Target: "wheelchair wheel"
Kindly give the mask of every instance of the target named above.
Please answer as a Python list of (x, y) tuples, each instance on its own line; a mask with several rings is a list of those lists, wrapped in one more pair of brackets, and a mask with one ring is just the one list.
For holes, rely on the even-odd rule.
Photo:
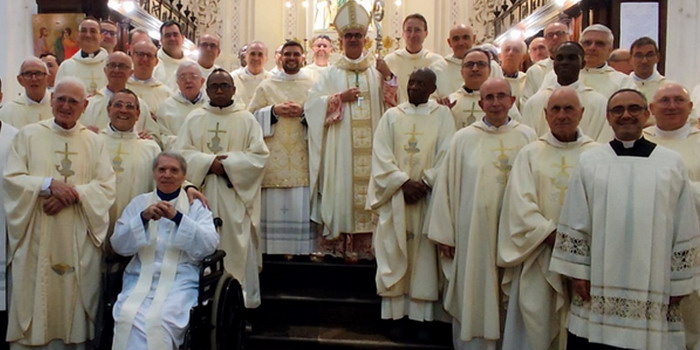
[(219, 281), (214, 299), (217, 303), (216, 307), (212, 309), (212, 320), (216, 320), (216, 327), (212, 335), (212, 339), (211, 344), (216, 344), (216, 350), (238, 350), (243, 348), (244, 326), (244, 317), (245, 309), (243, 301), (242, 289), (240, 283), (229, 274), (225, 274)]

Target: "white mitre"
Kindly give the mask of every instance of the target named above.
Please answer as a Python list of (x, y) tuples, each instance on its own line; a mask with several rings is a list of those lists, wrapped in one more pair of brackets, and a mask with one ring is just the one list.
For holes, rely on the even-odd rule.
[(333, 23), (338, 33), (341, 34), (350, 29), (359, 29), (366, 32), (371, 20), (369, 14), (362, 5), (353, 0), (349, 0), (342, 5), (338, 10)]

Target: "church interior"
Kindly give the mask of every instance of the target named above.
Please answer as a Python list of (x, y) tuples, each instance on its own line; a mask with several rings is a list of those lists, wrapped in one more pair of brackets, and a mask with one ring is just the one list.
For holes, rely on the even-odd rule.
[[(196, 44), (202, 35), (211, 34), (220, 38), (220, 53), (214, 64), (229, 72), (241, 68), (240, 50), (253, 41), (266, 43), (272, 58), (274, 49), (291, 40), (301, 43), (307, 53), (305, 64), (311, 64), (311, 47), (316, 36), (327, 35), (335, 49), (329, 62), (334, 63), (342, 53), (333, 18), (346, 0), (4, 0), (0, 4), (5, 49), (0, 57), (1, 90), (5, 103), (23, 92), (23, 87), (15, 81), (18, 68), (27, 57), (49, 53), (69, 56), (69, 50), (76, 45), (78, 23), (86, 17), (115, 22), (117, 30), (116, 51), (128, 51), (130, 31), (135, 28), (145, 29), (152, 38), (159, 41), (161, 24), (169, 19), (181, 23), (185, 56), (196, 61), (200, 53)], [(475, 36), (474, 45), (491, 44), (498, 53), (500, 45), (511, 39), (522, 39), (528, 44), (542, 35), (546, 25), (555, 22), (565, 23), (571, 30), (571, 41), (579, 41), (582, 31), (591, 24), (604, 24), (614, 33), (614, 48), (628, 48), (637, 38), (648, 36), (658, 43), (660, 54), (656, 69), (667, 78), (690, 89), (700, 84), (700, 39), (700, 0), (355, 0), (374, 17), (367, 33), (365, 49), (383, 57), (406, 46), (401, 27), (406, 16), (419, 13), (427, 20), (428, 34), (422, 46), (443, 57), (452, 53), (448, 39), (452, 28), (461, 24), (470, 26)], [(235, 320), (241, 326), (239, 348), (268, 350), (301, 349), (452, 349), (453, 327), (448, 323), (432, 321), (419, 328), (409, 321), (398, 326), (379, 317), (383, 298), (378, 296), (375, 284), (376, 262), (361, 259), (333, 258), (320, 261), (313, 256), (291, 256), (266, 254), (261, 263), (260, 283), (262, 305), (254, 309), (233, 308), (244, 318)], [(534, 62), (527, 56), (519, 69), (524, 72)], [(268, 59), (265, 68), (269, 71), (275, 67), (275, 59)]]

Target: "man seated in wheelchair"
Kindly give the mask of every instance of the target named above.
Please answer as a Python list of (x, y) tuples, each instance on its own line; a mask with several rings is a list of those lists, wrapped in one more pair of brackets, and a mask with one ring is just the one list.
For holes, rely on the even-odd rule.
[(113, 311), (115, 325), (113, 350), (162, 349), (176, 349), (183, 343), (191, 308), (197, 304), (199, 276), (201, 260), (214, 252), (219, 242), (219, 237), (213, 222), (212, 213), (197, 199), (190, 206), (185, 191), (180, 189), (186, 174), (187, 163), (179, 153), (163, 152), (156, 157), (153, 166), (153, 174), (157, 187), (156, 191), (136, 196), (125, 209), (117, 223), (110, 241), (116, 253), (126, 256), (133, 256), (123, 275), (123, 290), (119, 295)]

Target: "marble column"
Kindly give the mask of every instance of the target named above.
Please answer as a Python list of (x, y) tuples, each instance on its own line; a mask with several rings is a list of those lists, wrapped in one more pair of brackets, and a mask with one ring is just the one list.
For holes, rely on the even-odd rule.
[(2, 90), (4, 94), (3, 101), (8, 101), (12, 99), (23, 91), (21, 87), (17, 82), (15, 78), (19, 71), (19, 67), (22, 61), (33, 54), (32, 19), (32, 14), (37, 14), (37, 6), (35, 0), (13, 0), (11, 1), (0, 1), (0, 16), (3, 20), (3, 39), (0, 40), (3, 44), (3, 53), (0, 57), (0, 76), (2, 79)]

